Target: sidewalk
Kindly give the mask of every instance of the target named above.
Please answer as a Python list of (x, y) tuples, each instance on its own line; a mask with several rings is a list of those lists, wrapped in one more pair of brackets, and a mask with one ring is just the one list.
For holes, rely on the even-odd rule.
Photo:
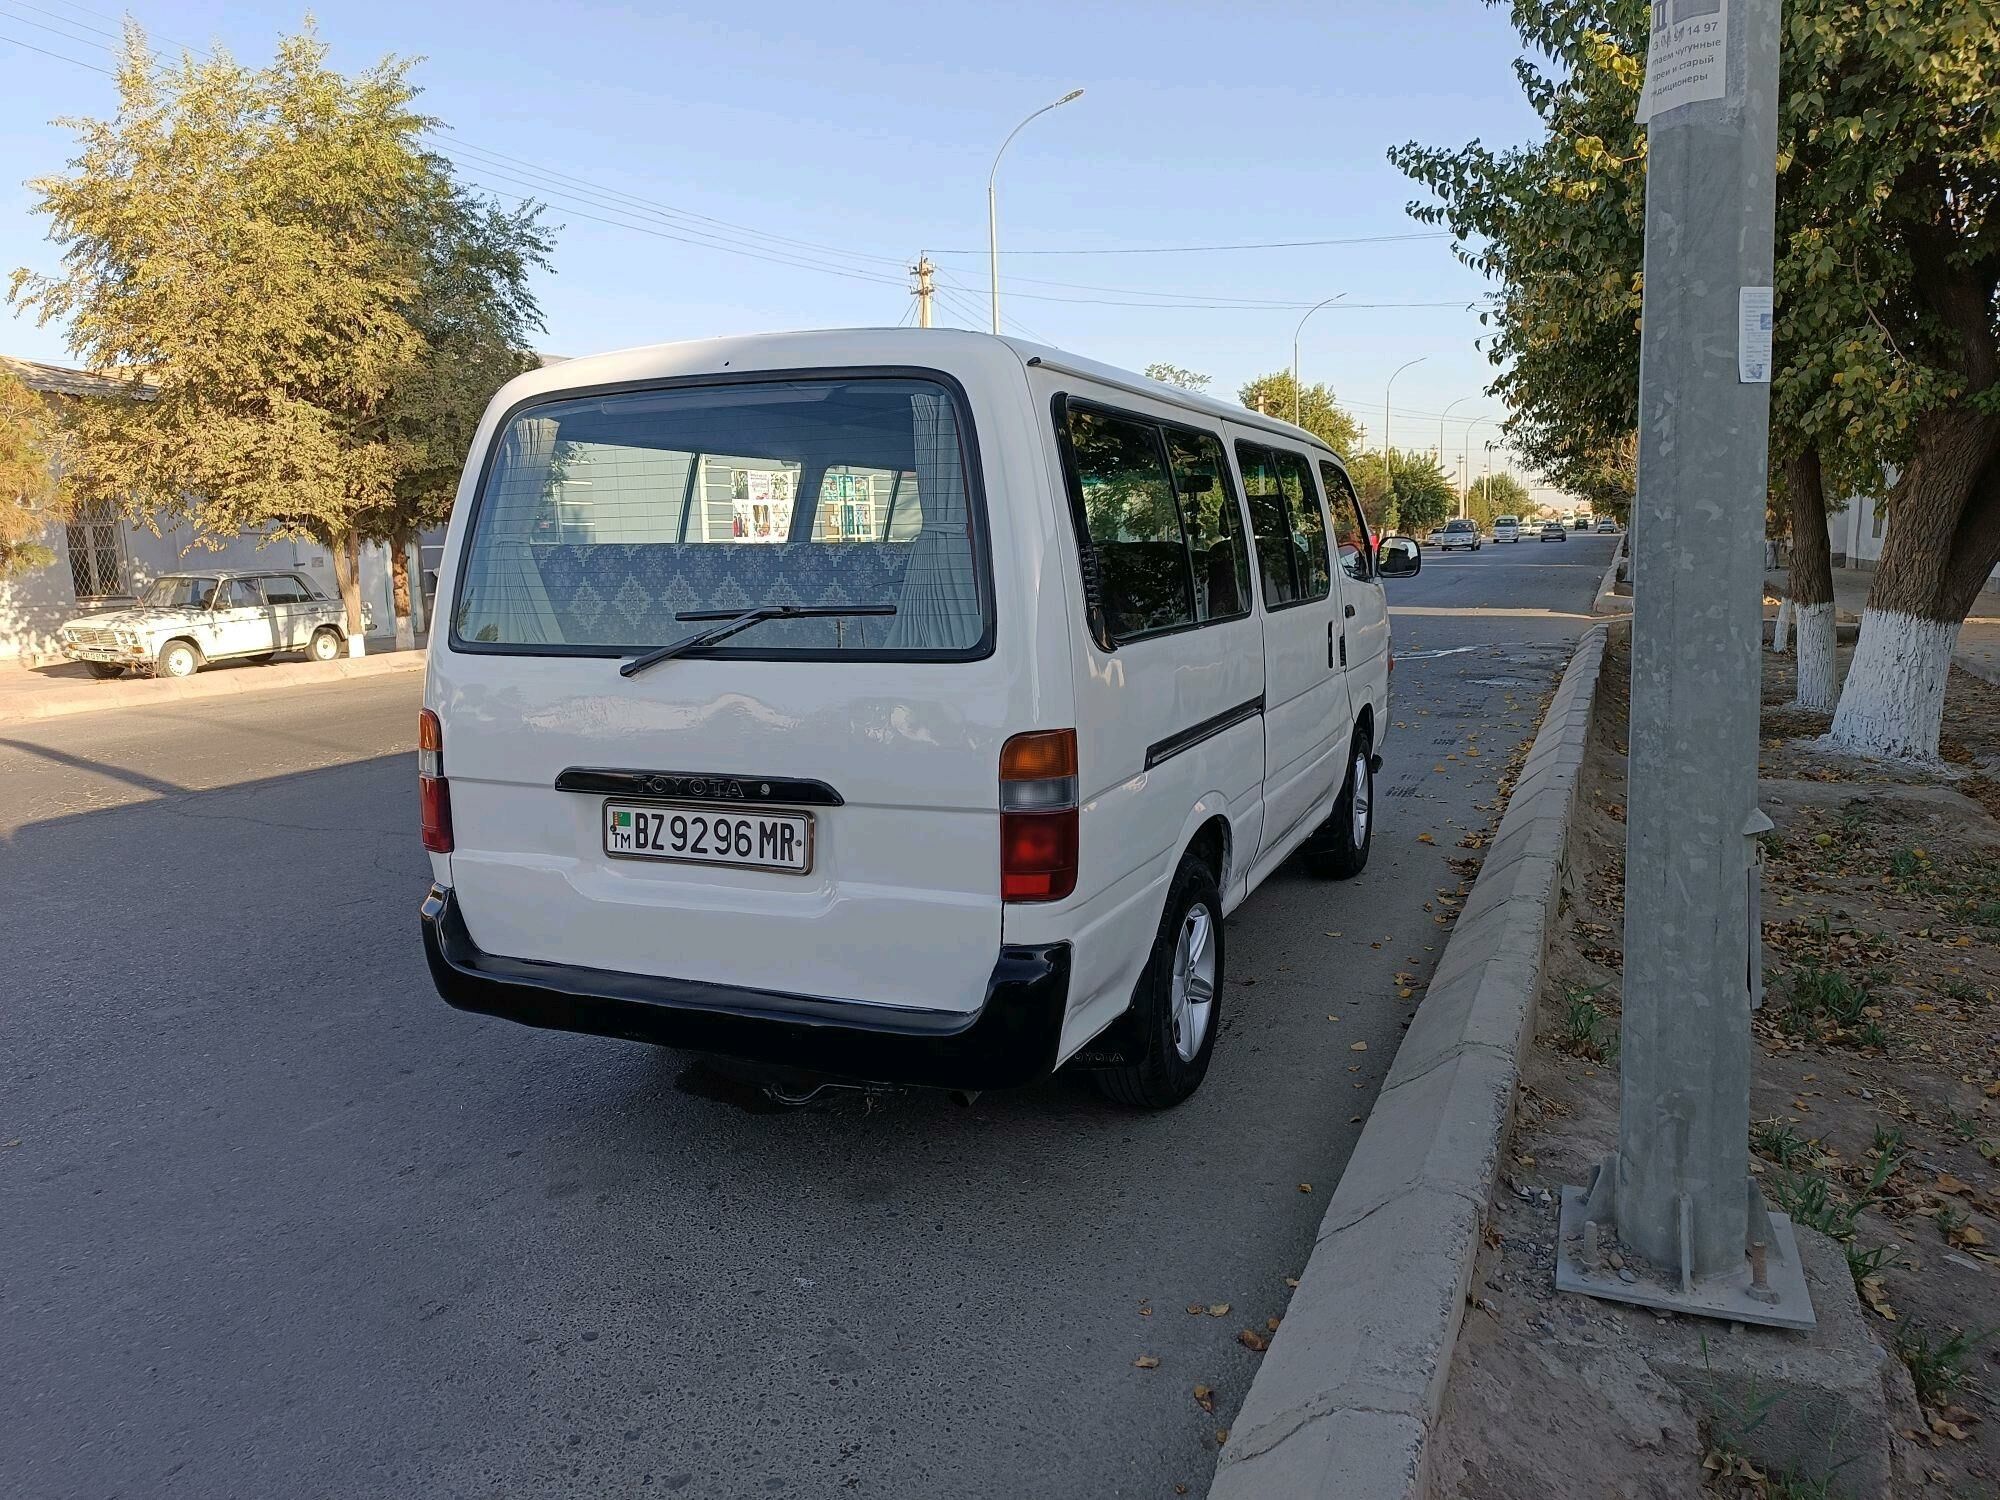
[(237, 662), (220, 662), (183, 679), (121, 678), (99, 681), (80, 663), (67, 663), (30, 670), (0, 669), (0, 723), (29, 721), (123, 708), (141, 708), (188, 700), (330, 683), (347, 679), (423, 670), (427, 658), (424, 649), (397, 652), (387, 637), (369, 655), (357, 658), (342, 657), (330, 662), (290, 660), (262, 665)]
[[(1962, 626), (1954, 655), (1956, 664), (1987, 681), (2000, 685), (2000, 617), (1986, 601), (1991, 596), (1982, 594), (1981, 601)], [(1869, 586), (1875, 575), (1870, 571), (1836, 568), (1833, 574), (1837, 620), (1858, 622), (1864, 609)], [(1766, 573), (1766, 595), (1782, 599), (1787, 595), (1788, 575), (1783, 568)]]

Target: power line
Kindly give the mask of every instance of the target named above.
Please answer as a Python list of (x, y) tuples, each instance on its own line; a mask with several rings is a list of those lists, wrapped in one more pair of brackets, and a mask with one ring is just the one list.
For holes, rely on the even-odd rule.
[[(707, 243), (662, 229), (589, 213), (568, 204), (555, 204), (563, 213), (661, 238), (801, 269), (807, 269), (875, 284), (903, 287), (903, 281), (898, 278), (785, 259), (752, 249)], [(530, 204), (541, 200), (505, 190), (484, 182), (468, 178), (469, 185), (522, 204)]]
[[(1203, 253), (1383, 243), (1450, 238), (1447, 232), (1411, 232), (1365, 236), (1248, 243), (1110, 248), (1047, 248), (1003, 249), (1001, 255), (1075, 256)], [(988, 255), (987, 248), (939, 250), (931, 253), (946, 255)]]
[(32, 52), (94, 71), (109, 77), (116, 77), (114, 71), (70, 56), (47, 49), (11, 36), (0, 34), (0, 42), (5, 42)]

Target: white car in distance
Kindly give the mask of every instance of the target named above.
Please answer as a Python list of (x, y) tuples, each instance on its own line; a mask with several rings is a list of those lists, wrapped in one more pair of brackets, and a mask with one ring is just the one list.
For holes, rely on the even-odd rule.
[(1506, 542), (1518, 543), (1521, 539), (1522, 528), (1518, 517), (1511, 515), (1497, 517), (1494, 521), (1492, 538), (1495, 543)]
[[(57, 635), (66, 656), (85, 664), (94, 676), (113, 679), (128, 669), (162, 677), (188, 677), (210, 661), (233, 658), (263, 661), (280, 651), (303, 651), (316, 660), (332, 660), (346, 650), (345, 614), (340, 600), (319, 594), (303, 574), (289, 571), (215, 572), (165, 574), (153, 580), (136, 604), (81, 616), (62, 625)], [(364, 604), (364, 626), (372, 622)]]
[(1437, 544), (1440, 551), (1448, 551), (1459, 548), (1477, 552), (1483, 544), (1483, 538), (1475, 522), (1468, 518), (1456, 518), (1448, 521), (1438, 537)]

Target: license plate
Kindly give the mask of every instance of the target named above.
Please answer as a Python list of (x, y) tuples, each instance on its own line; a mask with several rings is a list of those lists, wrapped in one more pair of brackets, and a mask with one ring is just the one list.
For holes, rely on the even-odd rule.
[(764, 869), (800, 874), (811, 871), (813, 824), (811, 814), (766, 812), (742, 813), (712, 807), (676, 804), (607, 804), (603, 810), (603, 848), (607, 856)]

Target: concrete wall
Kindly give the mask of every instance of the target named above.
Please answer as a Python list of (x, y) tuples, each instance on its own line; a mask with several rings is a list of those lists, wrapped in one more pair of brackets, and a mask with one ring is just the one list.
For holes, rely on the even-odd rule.
[[(202, 541), (185, 528), (168, 529), (157, 535), (147, 528), (120, 523), (124, 579), (127, 590), (137, 592), (162, 573), (206, 569), (300, 569), (327, 595), (338, 593), (330, 554), (315, 543), (245, 534), (218, 546)], [(87, 610), (79, 601), (70, 562), (66, 527), (51, 527), (43, 540), (57, 555), (52, 565), (0, 581), (0, 667), (30, 667), (62, 658), (53, 638), (59, 626)], [(388, 548), (373, 543), (362, 548), (362, 593), (373, 613), (375, 635), (393, 633), (392, 589)]]

